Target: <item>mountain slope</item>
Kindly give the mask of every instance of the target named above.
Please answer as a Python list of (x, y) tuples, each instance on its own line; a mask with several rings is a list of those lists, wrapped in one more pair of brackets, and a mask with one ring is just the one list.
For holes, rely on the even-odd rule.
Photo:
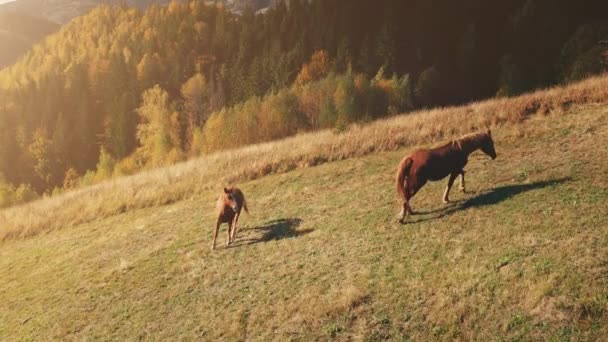
[(58, 30), (59, 26), (44, 19), (34, 17), (24, 14), (18, 13), (0, 12), (0, 52), (0, 69), (12, 64), (22, 55), (26, 52), (36, 43), (40, 41), (46, 36)]
[[(430, 183), (420, 191), (411, 205), (420, 213), (403, 226), (396, 223), (397, 208), (392, 176), (399, 160), (416, 146), (294, 171), (239, 184), (247, 196), (252, 214), (241, 219), (241, 231), (233, 247), (210, 252), (214, 202), (221, 185), (192, 193), (189, 199), (171, 204), (133, 210), (103, 219), (20, 240), (5, 241), (0, 249), (0, 335), (7, 339), (95, 339), (174, 338), (215, 340), (336, 339), (491, 340), (498, 336), (511, 340), (596, 340), (608, 334), (608, 267), (608, 226), (604, 208), (608, 197), (605, 159), (608, 154), (608, 106), (588, 104), (538, 116), (494, 130), (498, 159), (491, 161), (474, 153), (467, 167), (468, 194), (453, 192), (451, 205), (439, 204), (445, 182)], [(446, 140), (435, 136), (432, 145)]]

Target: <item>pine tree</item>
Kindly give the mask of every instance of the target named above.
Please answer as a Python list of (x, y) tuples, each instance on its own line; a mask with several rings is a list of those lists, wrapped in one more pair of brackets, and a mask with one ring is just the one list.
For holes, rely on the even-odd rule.
[(427, 69), (421, 73), (418, 79), (415, 90), (415, 94), (418, 102), (423, 106), (431, 106), (434, 104), (441, 103), (442, 100), (441, 95), (441, 77), (439, 72), (434, 66)]

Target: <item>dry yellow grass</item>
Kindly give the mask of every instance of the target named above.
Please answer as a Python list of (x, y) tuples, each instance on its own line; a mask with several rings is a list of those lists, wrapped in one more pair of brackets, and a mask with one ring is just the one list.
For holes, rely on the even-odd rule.
[(364, 126), (353, 126), (346, 132), (339, 134), (329, 130), (300, 135), (279, 141), (251, 146), (240, 149), (216, 153), (170, 167), (148, 171), (132, 176), (114, 179), (93, 186), (72, 191), (56, 197), (47, 198), (24, 205), (0, 211), (0, 240), (28, 237), (47, 231), (103, 218), (134, 209), (166, 204), (190, 197), (202, 191), (239, 181), (254, 179), (265, 175), (383, 151), (394, 150), (403, 147), (429, 143), (451, 138), (487, 127), (498, 127), (522, 122), (533, 115), (558, 114), (575, 104), (608, 102), (608, 74), (567, 86), (543, 90), (513, 98), (495, 99), (462, 106), (421, 111), (374, 122)]

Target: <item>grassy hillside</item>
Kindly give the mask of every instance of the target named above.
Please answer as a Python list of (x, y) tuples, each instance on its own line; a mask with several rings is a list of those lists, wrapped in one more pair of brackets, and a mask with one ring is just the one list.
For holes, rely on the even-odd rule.
[[(590, 103), (526, 116), (526, 120), (494, 125), (498, 159), (490, 161), (478, 154), (473, 155), (467, 168), (469, 194), (453, 193), (451, 205), (440, 204), (444, 182), (428, 185), (413, 199), (413, 208), (421, 213), (402, 226), (395, 221), (398, 210), (393, 183), (394, 169), (403, 155), (416, 146), (368, 155), (353, 153), (354, 158), (267, 176), (238, 184), (248, 197), (252, 215), (242, 217), (242, 230), (234, 246), (210, 252), (214, 201), (220, 188), (215, 178), (204, 186), (192, 186), (190, 196), (167, 205), (133, 206), (130, 211), (71, 226), (59, 214), (62, 229), (21, 239), (8, 238), (0, 246), (0, 339), (121, 339), (129, 338), (231, 340), (392, 339), (437, 340), (599, 340), (608, 334), (608, 228), (605, 205), (608, 200), (608, 183), (605, 179), (608, 150), (608, 106)], [(488, 116), (456, 117), (444, 127), (436, 124), (449, 116), (441, 111), (431, 115), (426, 125), (435, 124), (437, 133), (406, 131), (428, 147)], [(132, 187), (132, 198), (166, 186), (150, 183), (148, 189)], [(161, 170), (175, 187), (185, 181), (173, 172), (181, 169)], [(108, 184), (91, 190), (107, 195)], [(230, 175), (243, 168), (231, 160), (236, 170), (226, 171)], [(120, 181), (111, 188), (120, 196)], [(94, 201), (95, 197), (80, 197), (80, 201)], [(199, 164), (201, 175), (211, 175)], [(248, 151), (237, 152), (237, 156), (248, 156)], [(415, 134), (427, 134), (426, 141)]]
[(353, 126), (343, 133), (325, 130), (264, 144), (254, 145), (241, 149), (220, 152), (170, 167), (146, 171), (134, 176), (117, 178), (89, 187), (79, 189), (17, 207), (0, 210), (0, 240), (26, 237), (76, 224), (84, 223), (136, 209), (173, 203), (211, 189), (221, 189), (225, 184), (258, 178), (269, 174), (285, 172), (299, 168), (305, 168), (325, 163), (423, 144), (435, 143), (487, 127), (498, 129), (524, 123), (531, 118), (550, 114), (560, 117), (574, 105), (597, 103), (608, 104), (608, 76), (601, 76), (570, 85), (536, 92), (513, 98), (495, 99), (459, 107), (452, 107), (418, 112), (377, 121), (365, 126)]

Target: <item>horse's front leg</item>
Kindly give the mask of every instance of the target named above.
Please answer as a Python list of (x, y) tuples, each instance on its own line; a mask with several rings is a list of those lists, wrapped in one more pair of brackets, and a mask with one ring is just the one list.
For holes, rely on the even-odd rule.
[(212, 247), (211, 249), (213, 250), (215, 249), (217, 237), (219, 229), (221, 223), (219, 219), (218, 219), (216, 223), (216, 227), (215, 229), (213, 238)]
[(450, 176), (446, 189), (443, 195), (443, 203), (449, 203), (449, 193), (453, 184), (455, 180), (458, 175), (458, 173), (452, 173)]
[(231, 242), (231, 234), (233, 225), (233, 221), (229, 221), (229, 226), (227, 231), (227, 235), (226, 246), (229, 246)]
[(232, 227), (231, 242), (234, 242), (237, 230), (237, 226), (238, 220), (240, 216), (241, 215), (237, 213), (234, 218), (233, 221)]
[(461, 170), (460, 177), (460, 181), (459, 190), (460, 190), (464, 193), (466, 193), (465, 182), (465, 171), (463, 170)]

